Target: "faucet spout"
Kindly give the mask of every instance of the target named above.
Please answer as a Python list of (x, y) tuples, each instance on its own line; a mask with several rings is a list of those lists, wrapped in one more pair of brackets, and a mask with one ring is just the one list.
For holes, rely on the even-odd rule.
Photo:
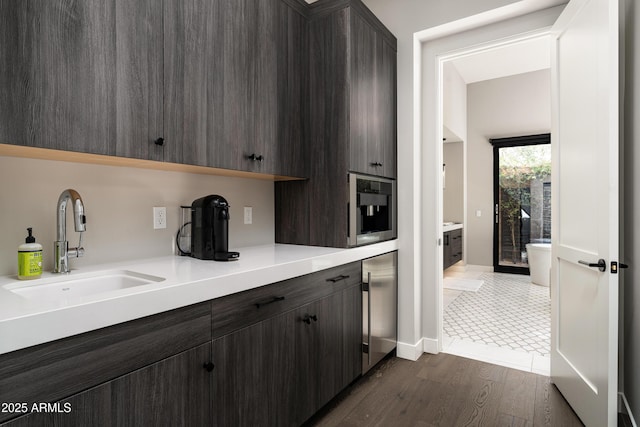
[[(68, 258), (70, 255), (74, 257), (79, 257), (84, 254), (84, 250), (81, 246), (69, 249), (66, 237), (66, 209), (69, 201), (73, 207), (74, 227), (76, 232), (83, 233), (86, 229), (86, 220), (83, 201), (77, 191), (71, 189), (67, 189), (60, 194), (57, 205), (57, 238), (54, 244), (54, 254), (55, 260), (54, 273), (66, 273), (70, 272)], [(80, 242), (82, 239), (82, 234), (80, 234)]]

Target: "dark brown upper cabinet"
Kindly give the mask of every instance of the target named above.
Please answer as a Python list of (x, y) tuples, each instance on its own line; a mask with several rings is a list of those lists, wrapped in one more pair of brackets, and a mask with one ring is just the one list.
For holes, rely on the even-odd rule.
[(152, 0), (119, 0), (74, 2), (25, 0), (0, 2), (0, 49), (3, 59), (0, 69), (0, 143), (46, 148), (301, 177), (306, 173), (304, 133), (307, 99), (305, 74), (307, 29), (306, 6), (297, 0), (164, 0), (161, 7)]
[(348, 175), (349, 171), (392, 178), (396, 176), (396, 39), (360, 0), (321, 0), (312, 4), (309, 25), (309, 178), (308, 182), (277, 182), (275, 188), (276, 242), (336, 247), (346, 247), (348, 242), (348, 208), (349, 198)]
[(80, 2), (23, 0), (25, 1), (0, 1), (0, 133), (0, 142), (20, 145), (114, 155), (117, 135), (116, 116), (116, 41), (113, 37), (117, 12), (111, 3), (100, 0), (92, 0)]
[[(315, 104), (316, 97), (312, 97), (311, 116), (312, 136), (338, 138), (335, 144), (347, 152), (350, 171), (391, 178), (396, 178), (396, 39), (359, 0), (335, 0), (313, 4), (311, 21), (312, 41), (310, 51), (312, 67), (324, 64), (323, 73), (311, 74), (311, 87), (314, 94), (323, 95), (328, 103)], [(333, 111), (328, 110), (329, 105)]]

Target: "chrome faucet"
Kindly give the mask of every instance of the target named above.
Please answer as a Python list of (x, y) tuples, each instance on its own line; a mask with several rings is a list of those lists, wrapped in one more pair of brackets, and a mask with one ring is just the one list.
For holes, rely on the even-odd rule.
[[(84, 214), (84, 206), (81, 197), (75, 190), (67, 189), (60, 194), (57, 205), (57, 238), (54, 244), (54, 273), (70, 273), (68, 257), (81, 257), (84, 253), (84, 248), (82, 248), (82, 234), (85, 230), (86, 218)], [(75, 231), (80, 233), (80, 238), (78, 247), (69, 249), (66, 237), (66, 211), (67, 203), (71, 200), (73, 207), (73, 211)]]

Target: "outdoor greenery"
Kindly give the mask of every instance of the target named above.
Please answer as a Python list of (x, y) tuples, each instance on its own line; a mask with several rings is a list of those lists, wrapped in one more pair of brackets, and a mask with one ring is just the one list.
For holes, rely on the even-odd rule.
[[(517, 242), (516, 233), (519, 229), (521, 218), (521, 210), (523, 205), (530, 205), (530, 191), (531, 183), (535, 180), (545, 180), (551, 173), (550, 145), (533, 145), (529, 146), (501, 148), (500, 152), (499, 185), (501, 189), (500, 212), (501, 221), (505, 221), (509, 228), (512, 248), (516, 248)], [(516, 251), (512, 251), (512, 261), (516, 262)]]

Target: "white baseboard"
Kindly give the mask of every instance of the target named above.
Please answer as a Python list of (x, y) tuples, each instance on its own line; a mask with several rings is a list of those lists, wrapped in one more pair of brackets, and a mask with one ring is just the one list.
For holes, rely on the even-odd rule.
[(423, 344), (422, 339), (415, 344), (410, 344), (399, 342), (397, 343), (396, 352), (397, 357), (413, 361), (416, 361), (422, 355), (423, 351)]
[(624, 406), (624, 408), (630, 419), (633, 426), (634, 427), (638, 427), (628, 403), (628, 402), (624, 393), (620, 392), (618, 393), (619, 401), (621, 401), (621, 406)]
[(439, 354), (438, 341), (437, 339), (422, 338), (423, 344), (423, 351), (426, 353), (435, 354)]

